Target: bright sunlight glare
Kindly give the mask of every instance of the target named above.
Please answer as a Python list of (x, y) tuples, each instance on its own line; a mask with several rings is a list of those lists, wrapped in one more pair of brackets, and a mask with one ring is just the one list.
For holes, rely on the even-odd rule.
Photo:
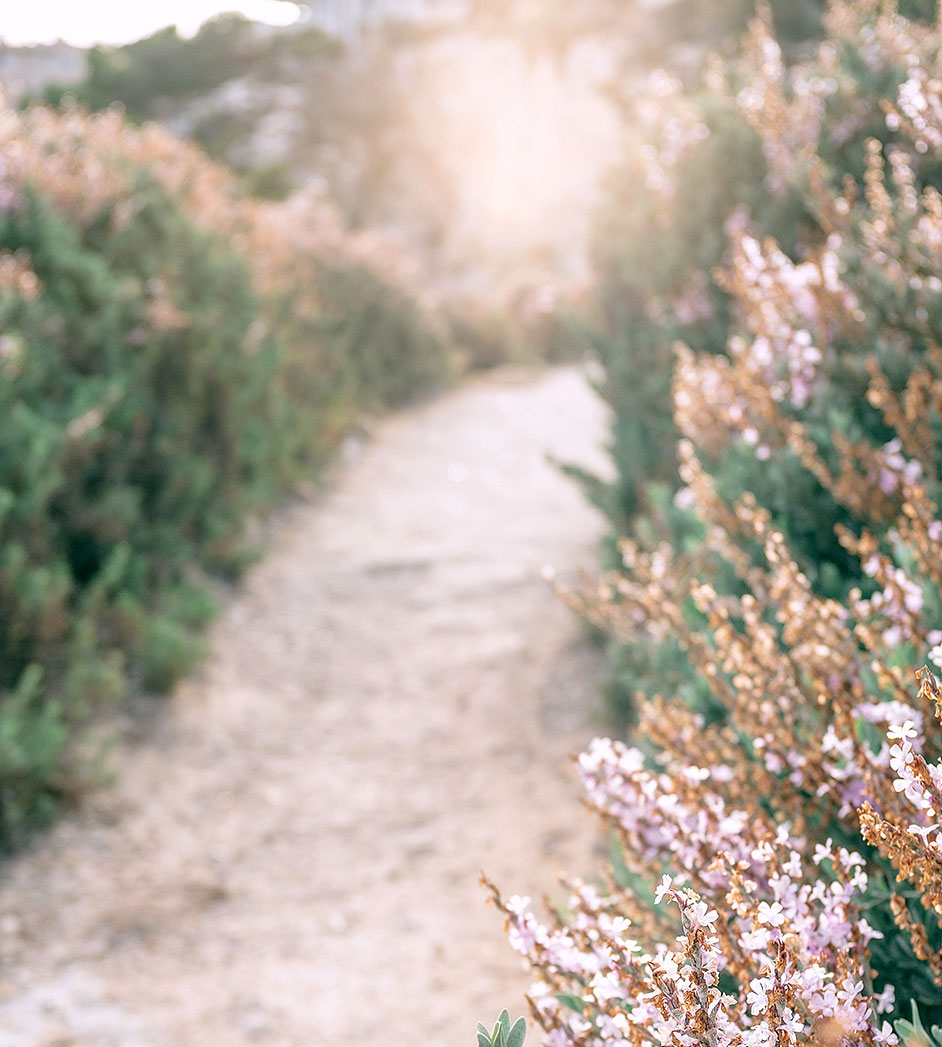
[(81, 48), (97, 44), (123, 44), (141, 38), (169, 25), (176, 25), (183, 35), (193, 35), (204, 21), (223, 12), (238, 12), (251, 19), (274, 25), (288, 25), (298, 20), (301, 10), (296, 4), (279, 0), (145, 0), (32, 0), (25, 4), (14, 2), (0, 4), (0, 41), (13, 46), (54, 43), (57, 39)]

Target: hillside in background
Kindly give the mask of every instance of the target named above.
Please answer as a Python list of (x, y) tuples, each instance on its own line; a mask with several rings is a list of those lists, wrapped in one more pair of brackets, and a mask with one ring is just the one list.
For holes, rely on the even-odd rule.
[[(457, 9), (443, 19), (437, 5), (386, 5), (392, 18), (369, 17), (358, 34), (328, 35), (313, 19), (279, 31), (228, 15), (209, 22), (193, 40), (181, 37), (172, 27), (124, 47), (89, 49), (83, 77), (77, 52), (61, 49), (0, 49), (0, 75), (22, 105), (37, 100), (59, 105), (72, 98), (95, 111), (119, 102), (133, 121), (155, 120), (201, 145), (212, 158), (236, 170), (251, 194), (279, 198), (301, 188), (333, 197), (352, 227), (380, 227), (395, 237), (439, 281), (478, 294), (499, 288), (510, 296), (524, 288), (587, 278), (587, 215), (597, 201), (597, 180), (619, 155), (622, 114), (614, 99), (640, 33), (636, 7), (597, 0), (573, 12), (568, 5), (495, 4), (480, 0), (462, 18)], [(341, 29), (352, 8), (383, 5), (328, 4), (319, 6), (319, 25)]]
[[(666, 3), (589, 0), (578, 5), (533, 0), (317, 0), (308, 18), (288, 29), (271, 29), (232, 15), (211, 20), (194, 39), (181, 38), (173, 27), (126, 46), (88, 50), (84, 78), (75, 72), (76, 55), (0, 51), (0, 75), (25, 102), (38, 99), (58, 105), (70, 97), (95, 110), (120, 102), (134, 121), (157, 120), (240, 174), (249, 193), (278, 199), (302, 188), (333, 198), (351, 227), (379, 227), (417, 260), (438, 288), (505, 305), (525, 298), (535, 310), (589, 281), (588, 216), (598, 204), (600, 179), (621, 157), (645, 74), (660, 63), (689, 75), (701, 65), (706, 49), (738, 37), (753, 8), (743, 0), (676, 0)], [(801, 40), (818, 32), (819, 0), (797, 4), (778, 2), (781, 36)]]

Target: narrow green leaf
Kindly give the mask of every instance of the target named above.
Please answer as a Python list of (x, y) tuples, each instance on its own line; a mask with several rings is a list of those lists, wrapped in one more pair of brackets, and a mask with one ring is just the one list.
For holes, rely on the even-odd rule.
[(559, 994), (555, 997), (559, 1003), (581, 1015), (584, 1011), (585, 1005), (584, 1000), (580, 997), (570, 994)]
[(498, 1022), (505, 1036), (505, 1038), (510, 1029), (510, 1019), (508, 1009), (503, 1009), (499, 1016)]
[(491, 1037), (485, 1032), (483, 1033), (479, 1031), (477, 1034), (478, 1047), (492, 1047)]
[(521, 1017), (516, 1020), (507, 1037), (507, 1047), (523, 1047), (526, 1034), (526, 1023), (525, 1018)]
[[(916, 1001), (912, 1000), (912, 1020), (899, 1019), (893, 1024), (902, 1043), (907, 1047), (936, 1047), (937, 1043), (934, 1039), (937, 1027), (932, 1027), (932, 1035), (923, 1025)], [(942, 1043), (937, 1046), (942, 1047)]]

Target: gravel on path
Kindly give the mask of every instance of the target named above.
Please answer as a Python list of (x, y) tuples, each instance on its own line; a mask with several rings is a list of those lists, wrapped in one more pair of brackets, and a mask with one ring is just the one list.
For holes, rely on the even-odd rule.
[(522, 1014), (527, 979), (477, 881), (482, 868), (508, 893), (553, 893), (556, 871), (592, 874), (595, 827), (582, 812), (570, 758), (599, 727), (601, 657), (540, 575), (548, 564), (564, 579), (592, 566), (601, 520), (546, 454), (604, 470), (604, 410), (577, 367), (540, 372), (498, 371), (406, 413), (383, 420), (334, 475), (329, 493), (292, 508), (274, 529), (271, 548), (212, 627), (210, 660), (161, 710), (141, 738), (121, 742), (112, 757), (119, 784), (92, 797), (24, 854), (0, 868), (0, 1047), (461, 1047), (473, 1044), (475, 1021), (492, 1022), (503, 1006)]

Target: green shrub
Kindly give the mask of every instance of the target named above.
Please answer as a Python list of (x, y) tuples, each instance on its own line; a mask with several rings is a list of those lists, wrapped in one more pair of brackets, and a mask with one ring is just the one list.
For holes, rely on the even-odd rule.
[[(762, 137), (770, 199), (801, 198), (808, 223), (800, 239), (777, 244), (759, 208), (733, 222), (717, 288), (729, 296), (724, 345), (710, 344), (716, 313), (705, 307), (697, 353), (682, 345), (673, 353), (672, 399), (678, 435), (676, 481), (638, 480), (647, 501), (619, 518), (629, 527), (614, 570), (583, 601), (583, 609), (617, 638), (615, 694), (635, 717), (634, 695), (667, 697), (640, 702), (638, 766), (675, 767), (680, 781), (727, 763), (736, 804), (754, 805), (747, 826), (773, 811), (779, 827), (801, 825), (802, 848), (829, 840), (855, 846), (858, 823), (868, 844), (860, 850), (873, 878), (862, 907), (879, 935), (868, 946), (875, 978), (895, 982), (897, 1003), (940, 1018), (936, 958), (942, 939), (937, 900), (905, 860), (888, 867), (890, 828), (874, 829), (873, 809), (905, 833), (910, 810), (890, 812), (907, 782), (889, 783), (880, 799), (865, 792), (879, 776), (868, 770), (845, 792), (852, 760), (879, 767), (880, 725), (897, 713), (919, 723), (928, 711), (909, 704), (910, 668), (942, 658), (940, 585), (942, 422), (942, 253), (939, 162), (942, 145), (938, 34), (861, 1), (836, 10), (833, 32), (813, 61), (786, 72), (771, 39), (756, 29), (737, 100)], [(609, 812), (623, 830), (624, 861), (653, 882), (663, 862), (694, 879), (704, 865), (688, 844), (702, 839), (715, 855), (715, 834), (698, 824), (699, 814), (727, 809), (712, 796), (689, 794), (688, 818), (677, 834), (653, 826), (663, 810), (655, 796), (663, 778), (643, 798), (658, 813), (650, 823), (619, 798)], [(644, 301), (648, 321), (659, 305), (674, 332), (684, 295), (667, 292)], [(938, 725), (926, 722), (925, 747), (932, 761), (940, 753)], [(731, 895), (709, 899), (718, 912), (744, 915)], [(939, 700), (938, 680), (926, 667), (922, 696)], [(920, 889), (889, 887), (897, 871)], [(840, 757), (828, 756), (842, 731), (847, 738)], [(631, 775), (611, 777), (615, 795)]]
[(105, 108), (117, 101), (122, 103), (130, 115), (138, 119), (154, 116), (154, 104), (162, 99), (187, 97), (208, 91), (231, 78), (244, 73), (246, 64), (254, 59), (259, 48), (253, 24), (240, 16), (228, 15), (208, 21), (193, 39), (182, 38), (172, 25), (138, 41), (119, 47), (93, 47), (88, 53), (88, 77), (74, 92), (79, 100), (93, 108)]
[[(96, 118), (31, 111), (19, 117), (13, 197), (0, 212), (0, 555), (0, 848), (49, 815), (57, 798), (85, 783), (83, 728), (131, 688), (165, 691), (204, 654), (202, 628), (215, 612), (208, 577), (235, 578), (258, 554), (245, 535), (247, 518), (273, 505), (297, 479), (323, 462), (357, 412), (401, 403), (444, 382), (449, 374), (445, 347), (407, 291), (333, 240), (330, 259), (309, 232), (284, 223), (274, 206), (233, 201), (223, 174), (171, 139), (129, 129), (114, 113)], [(240, 236), (250, 247), (240, 255), (232, 244)]]
[(429, 327), (415, 303), (405, 292), (380, 277), (366, 265), (358, 262), (330, 263), (325, 261), (319, 265), (318, 280), (324, 304), (318, 327), (327, 358), (353, 403), (375, 408), (401, 406), (444, 384), (449, 379), (450, 364), (444, 343)]
[[(671, 384), (677, 343), (724, 358), (732, 335), (745, 334), (741, 312), (731, 306), (725, 273), (738, 262), (729, 255), (730, 229), (747, 230), (757, 243), (774, 236), (785, 259), (796, 261), (823, 251), (833, 218), (822, 212), (820, 185), (839, 188), (846, 179), (863, 189), (868, 179), (868, 140), (896, 146), (901, 135), (888, 126), (884, 109), (908, 74), (902, 51), (886, 43), (864, 56), (853, 20), (836, 11), (825, 47), (814, 57), (779, 74), (756, 29), (743, 46), (743, 56), (713, 67), (707, 85), (688, 90), (661, 77), (653, 81), (662, 98), (645, 110), (632, 156), (608, 180), (607, 201), (597, 220), (594, 255), (599, 274), (596, 343), (605, 374), (599, 388), (614, 410), (611, 443), (616, 479), (608, 486), (590, 480), (588, 492), (609, 516), (608, 563), (617, 566), (616, 535), (681, 544), (687, 532), (676, 528), (682, 517), (665, 504), (681, 487), (674, 450), (679, 434), (672, 417)], [(897, 389), (905, 380), (906, 362), (930, 343), (900, 305), (899, 292), (873, 273), (862, 275), (852, 239), (839, 250), (845, 278), (866, 314), (866, 328), (839, 331), (815, 394), (797, 412), (832, 469), (840, 459), (833, 438), (884, 444), (893, 434), (868, 400), (864, 350), (874, 352)], [(769, 509), (818, 593), (841, 598), (855, 585), (868, 586), (857, 561), (840, 546), (834, 527), (854, 523), (853, 515), (790, 452), (759, 462), (748, 446), (699, 449), (723, 497), (731, 501), (747, 490)], [(621, 715), (630, 718), (631, 694), (659, 692), (664, 669), (686, 692), (696, 688), (695, 673), (677, 651), (654, 652), (628, 644), (616, 653), (612, 692)], [(930, 150), (914, 158), (916, 188), (942, 184), (938, 157)], [(800, 110), (808, 83), (834, 85), (819, 92), (820, 111)], [(790, 106), (799, 114), (789, 127), (782, 126), (782, 113)]]

